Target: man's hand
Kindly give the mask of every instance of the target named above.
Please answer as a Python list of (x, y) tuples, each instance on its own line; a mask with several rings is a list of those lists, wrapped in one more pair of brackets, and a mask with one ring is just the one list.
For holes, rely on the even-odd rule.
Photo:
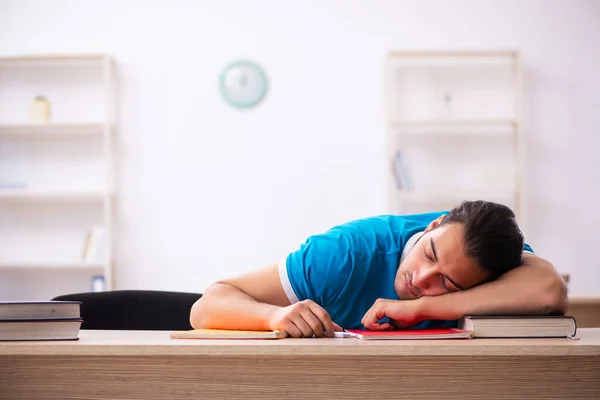
[(335, 331), (343, 331), (343, 329), (332, 321), (329, 315), (321, 306), (310, 300), (305, 300), (288, 306), (276, 309), (269, 318), (269, 328), (272, 330), (285, 330), (291, 336), (296, 338), (303, 337), (311, 337), (314, 335), (321, 338), (325, 335), (332, 337)]
[[(365, 328), (372, 330), (390, 330), (394, 328), (408, 328), (424, 320), (420, 314), (420, 299), (414, 300), (392, 300), (380, 298), (376, 300), (372, 307), (366, 313), (361, 321)], [(390, 319), (391, 323), (386, 322), (380, 323), (379, 321), (386, 317)]]

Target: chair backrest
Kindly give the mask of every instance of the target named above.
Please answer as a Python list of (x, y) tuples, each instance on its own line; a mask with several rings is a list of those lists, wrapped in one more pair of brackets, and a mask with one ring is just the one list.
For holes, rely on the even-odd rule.
[(189, 320), (191, 306), (203, 295), (198, 293), (140, 290), (114, 290), (116, 291), (78, 293), (58, 296), (51, 300), (59, 300), (82, 301), (81, 316), (84, 321), (80, 329), (123, 330), (187, 330), (192, 329)]

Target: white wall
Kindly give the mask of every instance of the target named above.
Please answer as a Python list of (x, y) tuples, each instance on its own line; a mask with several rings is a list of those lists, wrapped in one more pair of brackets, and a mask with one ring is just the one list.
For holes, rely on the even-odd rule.
[[(572, 274), (571, 293), (579, 295), (600, 294), (597, 237), (600, 172), (594, 157), (600, 141), (598, 130), (600, 103), (600, 3), (595, 1), (489, 1), (369, 1), (321, 0), (291, 2), (274, 0), (168, 1), (48, 1), (0, 0), (0, 53), (109, 52), (120, 65), (118, 239), (116, 287), (201, 291), (212, 281), (276, 261), (310, 234), (349, 219), (385, 212), (383, 92), (382, 60), (387, 49), (424, 48), (515, 48), (523, 52), (526, 71), (525, 127), (527, 148), (528, 216), (527, 238), (541, 256), (549, 258), (563, 272)], [(266, 101), (256, 109), (240, 112), (227, 106), (217, 94), (217, 76), (225, 64), (238, 57), (251, 57), (266, 67), (272, 83)]]

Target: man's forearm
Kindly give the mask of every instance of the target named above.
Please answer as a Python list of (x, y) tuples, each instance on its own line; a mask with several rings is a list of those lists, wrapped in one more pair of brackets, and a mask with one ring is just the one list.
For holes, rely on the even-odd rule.
[(507, 273), (499, 279), (467, 290), (431, 297), (426, 297), (419, 299), (422, 303), (420, 309), (420, 313), (423, 320), (435, 319), (446, 320), (454, 320), (470, 314), (523, 314), (540, 315), (557, 313), (562, 314), (566, 311), (568, 304), (566, 286), (562, 279), (548, 262), (539, 258), (527, 255), (523, 265)]
[(232, 286), (225, 284), (218, 283), (210, 286), (203, 295), (193, 306), (190, 313), (190, 322), (193, 328), (257, 330), (269, 330), (269, 317), (274, 311), (280, 307), (273, 305), (257, 302), (256, 300)]

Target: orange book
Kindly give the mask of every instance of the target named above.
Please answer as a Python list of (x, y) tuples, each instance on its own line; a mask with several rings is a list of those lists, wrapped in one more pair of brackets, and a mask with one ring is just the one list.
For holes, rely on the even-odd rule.
[(170, 333), (170, 338), (173, 339), (279, 339), (287, 337), (288, 335), (286, 331), (259, 331), (237, 330), (205, 329), (194, 329), (196, 330), (180, 331), (175, 331)]

